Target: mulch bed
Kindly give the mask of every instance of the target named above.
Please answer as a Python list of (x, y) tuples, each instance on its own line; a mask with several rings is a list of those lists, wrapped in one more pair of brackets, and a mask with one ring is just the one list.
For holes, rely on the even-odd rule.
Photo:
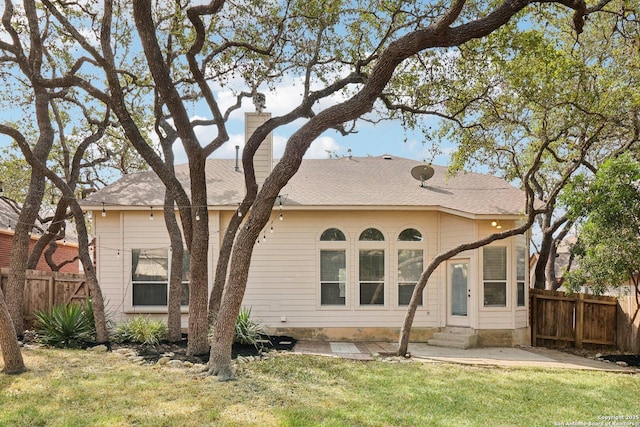
[[(187, 337), (183, 335), (183, 339), (177, 343), (162, 342), (155, 346), (132, 343), (113, 344), (113, 349), (126, 347), (133, 349), (148, 362), (153, 363), (157, 362), (162, 356), (172, 352), (173, 354), (170, 358), (195, 363), (207, 364), (209, 357), (209, 353), (198, 355), (187, 355)], [(263, 351), (275, 350), (282, 351), (291, 351), (296, 344), (297, 340), (291, 337), (285, 336), (268, 336), (264, 335), (258, 347), (251, 345), (233, 344), (232, 351), (232, 358), (236, 358), (239, 356), (257, 356)]]
[(615, 354), (610, 355), (606, 355), (602, 356), (602, 359), (610, 361), (614, 363), (620, 361), (627, 363), (628, 366), (640, 367), (640, 355), (633, 355)]
[(591, 359), (605, 360), (614, 363), (620, 361), (626, 362), (629, 367), (640, 367), (640, 355), (631, 354), (627, 354), (610, 346), (594, 346), (594, 348), (591, 347), (578, 349), (570, 347), (558, 348), (556, 349), (564, 352), (578, 356)]

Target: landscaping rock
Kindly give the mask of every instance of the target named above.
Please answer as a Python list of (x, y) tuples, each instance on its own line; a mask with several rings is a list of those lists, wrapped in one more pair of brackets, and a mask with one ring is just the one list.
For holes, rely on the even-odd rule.
[(617, 361), (616, 363), (617, 365), (622, 367), (626, 367), (628, 366), (627, 362), (621, 361)]
[(91, 347), (87, 349), (88, 351), (97, 352), (107, 352), (108, 350), (107, 346), (105, 345), (96, 345), (98, 346)]
[(207, 366), (203, 364), (199, 364), (197, 363), (192, 365), (192, 370), (198, 373), (203, 372), (204, 372), (207, 370)]
[(181, 368), (184, 366), (182, 361), (178, 360), (172, 360), (167, 363), (167, 366), (174, 368)]
[(162, 356), (156, 363), (156, 364), (161, 366), (166, 365), (167, 365), (169, 361), (171, 361), (170, 357), (166, 356)]

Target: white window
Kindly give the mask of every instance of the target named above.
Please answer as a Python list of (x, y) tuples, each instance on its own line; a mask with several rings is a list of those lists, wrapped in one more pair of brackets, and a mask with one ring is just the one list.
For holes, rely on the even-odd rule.
[(359, 242), (365, 242), (359, 252), (359, 302), (361, 306), (377, 306), (385, 304), (385, 251), (384, 246), (376, 242), (384, 242), (384, 235), (377, 229), (373, 228), (369, 228), (360, 233)]
[[(338, 242), (335, 249), (320, 249), (320, 297), (321, 305), (333, 305), (342, 306), (346, 305), (346, 250), (337, 248), (346, 244), (346, 238), (343, 232), (336, 228), (330, 228), (323, 232), (320, 239), (321, 242)], [(327, 244), (333, 247), (334, 244)]]
[(506, 307), (507, 303), (507, 247), (490, 246), (483, 248), (483, 283), (484, 293), (483, 298), (485, 307)]
[(517, 306), (521, 307), (525, 306), (526, 296), (526, 248), (521, 246), (517, 247), (517, 263), (516, 267), (517, 271)]
[[(402, 231), (398, 238), (398, 305), (408, 305), (410, 301), (417, 282), (423, 271), (423, 263), (424, 253), (422, 249), (415, 248), (417, 242), (423, 242), (422, 234), (417, 229), (409, 228)], [(418, 303), (422, 306), (422, 300)]]
[[(168, 249), (132, 249), (132, 300), (133, 306), (166, 306), (168, 302), (168, 285), (170, 273), (170, 261)], [(186, 250), (184, 253), (182, 273), (182, 285), (183, 287), (181, 304), (187, 306), (189, 299), (189, 255)]]

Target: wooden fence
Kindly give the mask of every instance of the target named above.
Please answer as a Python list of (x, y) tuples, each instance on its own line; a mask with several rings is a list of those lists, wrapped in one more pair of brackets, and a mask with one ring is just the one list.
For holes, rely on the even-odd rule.
[(623, 297), (618, 300), (618, 338), (617, 343), (620, 350), (636, 354), (640, 354), (640, 314), (636, 315), (635, 321), (631, 324), (631, 321), (637, 309), (638, 305), (633, 295), (629, 295)]
[(532, 345), (536, 346), (557, 347), (573, 346), (579, 348), (585, 345), (616, 346), (619, 350), (640, 354), (640, 314), (631, 322), (638, 306), (633, 295), (620, 297), (579, 294), (567, 295), (562, 292), (531, 289), (530, 294)]
[(570, 347), (582, 348), (585, 344), (591, 346), (616, 346), (618, 341), (618, 298), (609, 296), (597, 296), (585, 294), (576, 294), (568, 295), (564, 292), (530, 289), (530, 306), (532, 345), (550, 347)]
[[(32, 326), (34, 317), (34, 312), (39, 310), (45, 311), (56, 305), (67, 304), (74, 302), (84, 301), (88, 294), (88, 288), (84, 274), (65, 273), (45, 271), (27, 270), (24, 291), (24, 315), (25, 325), (28, 329)], [(4, 292), (10, 273), (10, 269), (3, 267), (0, 271), (0, 285)]]

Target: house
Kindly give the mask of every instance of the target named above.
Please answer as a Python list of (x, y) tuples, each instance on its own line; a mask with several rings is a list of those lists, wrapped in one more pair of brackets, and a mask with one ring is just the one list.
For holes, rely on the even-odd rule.
[[(19, 214), (5, 199), (0, 198), (0, 268), (10, 267), (14, 233)], [(58, 270), (66, 273), (79, 273), (80, 264), (77, 258), (78, 254), (78, 249), (77, 238), (73, 235), (59, 244), (52, 256), (53, 260), (58, 266), (67, 261), (69, 261)], [(32, 250), (40, 236), (39, 231), (47, 227), (39, 222), (34, 227), (30, 239), (30, 251)], [(42, 271), (51, 271), (43, 253), (40, 258), (35, 269)]]
[[(416, 281), (429, 261), (442, 251), (519, 223), (525, 204), (524, 194), (501, 179), (471, 172), (448, 177), (446, 167), (432, 166), (433, 176), (412, 176), (412, 170), (426, 167), (420, 162), (386, 155), (377, 157), (304, 160), (298, 173), (281, 192), (270, 220), (256, 245), (243, 304), (252, 308), (252, 315), (267, 324), (273, 333), (286, 334), (301, 339), (346, 340), (396, 340)], [(528, 236), (519, 235), (476, 250), (464, 252), (440, 266), (429, 281), (414, 320), (411, 340), (426, 341), (437, 333), (468, 331), (477, 345), (513, 345), (529, 343), (528, 302)], [(161, 214), (165, 188), (152, 171), (126, 176), (85, 199), (83, 208), (93, 213), (98, 279), (111, 310), (121, 321), (137, 314), (164, 316), (166, 312), (170, 243)], [(207, 165), (210, 239), (209, 280), (212, 284), (218, 251), (226, 228), (244, 195), (243, 176), (236, 160), (209, 159)], [(259, 184), (263, 182), (272, 165), (271, 137), (266, 139), (255, 158)], [(269, 115), (246, 113), (247, 135)], [(176, 166), (177, 178), (187, 183), (188, 165)]]

